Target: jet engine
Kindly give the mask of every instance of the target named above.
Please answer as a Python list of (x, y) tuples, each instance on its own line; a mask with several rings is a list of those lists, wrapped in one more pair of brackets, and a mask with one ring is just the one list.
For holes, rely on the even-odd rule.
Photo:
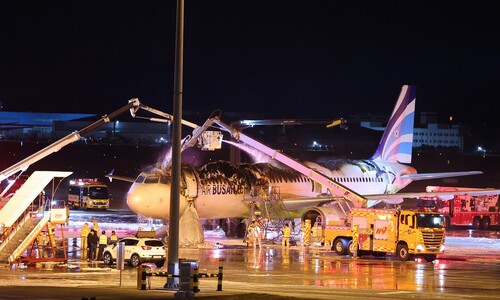
[(311, 220), (311, 226), (314, 226), (315, 222), (320, 222), (323, 226), (327, 224), (330, 225), (338, 225), (343, 226), (347, 224), (347, 216), (341, 208), (337, 206), (329, 206), (331, 207), (324, 206), (319, 207), (313, 207), (306, 210), (302, 215), (301, 219), (304, 220), (308, 219)]

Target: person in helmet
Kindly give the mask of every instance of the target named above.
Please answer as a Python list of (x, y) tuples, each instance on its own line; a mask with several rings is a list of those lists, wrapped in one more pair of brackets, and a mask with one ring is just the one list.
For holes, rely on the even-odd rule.
[(90, 232), (90, 230), (88, 222), (85, 222), (80, 231), (81, 245), (81, 257), (82, 259), (86, 259), (87, 258), (88, 248), (88, 236)]

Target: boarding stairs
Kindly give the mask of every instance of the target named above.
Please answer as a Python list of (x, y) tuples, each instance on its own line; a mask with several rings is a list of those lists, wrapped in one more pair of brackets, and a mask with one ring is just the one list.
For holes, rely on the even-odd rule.
[(49, 223), (56, 224), (64, 224), (67, 220), (67, 216), (65, 208), (45, 211), (44, 205), (37, 203), (37, 199), (47, 185), (56, 177), (68, 177), (73, 172), (43, 171), (35, 171), (0, 211), (0, 241), (0, 263), (7, 263), (11, 264), (18, 260), (25, 251), (32, 245), (37, 243), (37, 238), (44, 229), (50, 227)]

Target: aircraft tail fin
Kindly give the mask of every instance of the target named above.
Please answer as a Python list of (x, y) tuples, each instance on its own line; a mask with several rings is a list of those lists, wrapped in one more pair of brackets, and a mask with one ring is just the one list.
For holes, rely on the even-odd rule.
[(372, 159), (393, 162), (406, 163), (411, 164), (413, 135), (415, 109), (416, 91), (416, 87), (411, 85), (404, 85), (399, 96), (386, 128)]

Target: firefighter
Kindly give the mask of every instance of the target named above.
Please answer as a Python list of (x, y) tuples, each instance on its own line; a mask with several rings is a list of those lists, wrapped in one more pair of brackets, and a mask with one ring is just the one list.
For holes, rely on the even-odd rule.
[(247, 229), (247, 246), (252, 245), (254, 242), (254, 238), (253, 234), (254, 226), (255, 228), (254, 222), (251, 222)]
[(101, 260), (104, 248), (107, 246), (108, 242), (108, 238), (104, 229), (99, 237), (98, 256), (97, 254), (96, 260)]
[(87, 257), (88, 241), (88, 239), (87, 239), (91, 229), (89, 228), (89, 224), (86, 222), (85, 222), (80, 231), (81, 243), (81, 258), (84, 259)]
[(282, 230), (283, 235), (282, 240), (282, 246), (285, 247), (289, 247), (290, 245), (291, 229), (288, 224), (289, 223), (285, 223), (284, 227)]
[(93, 219), (93, 227), (92, 229), (96, 231), (96, 235), (99, 231), (99, 227), (98, 223), (96, 219)]
[(46, 231), (44, 231), (40, 233), (37, 238), (38, 250), (38, 257), (40, 258), (44, 257), (45, 259), (47, 256), (47, 252), (45, 251), (45, 247), (48, 243), (48, 239), (46, 233)]
[(257, 245), (258, 244), (260, 250), (262, 247), (261, 241), (262, 235), (262, 230), (257, 220), (254, 220), (253, 222), (253, 226), (254, 226), (252, 231), (253, 235), (253, 247), (255, 251)]

